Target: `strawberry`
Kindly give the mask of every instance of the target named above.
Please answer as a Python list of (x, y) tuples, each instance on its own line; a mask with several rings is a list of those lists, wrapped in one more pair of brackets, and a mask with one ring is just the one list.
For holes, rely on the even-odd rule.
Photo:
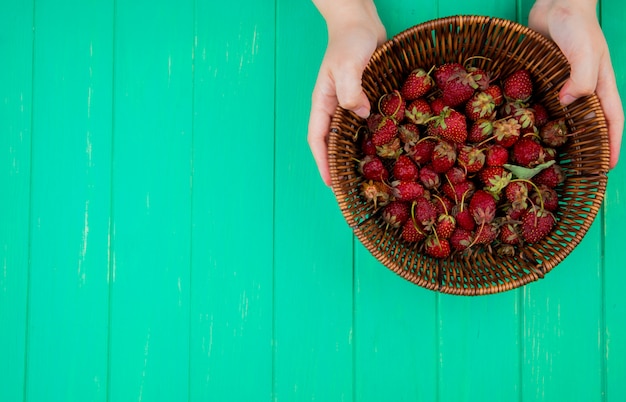
[(496, 201), (493, 195), (487, 191), (479, 189), (475, 191), (469, 202), (469, 210), (477, 224), (482, 225), (486, 223), (490, 223), (494, 220), (496, 211)]
[(376, 180), (383, 181), (388, 179), (389, 175), (387, 170), (382, 161), (379, 157), (370, 155), (366, 155), (359, 163), (359, 171), (365, 179), (370, 180)]
[(371, 138), (371, 134), (363, 137), (361, 144), (361, 151), (362, 151), (364, 155), (376, 155), (376, 147), (373, 143)]
[(472, 235), (471, 231), (464, 229), (458, 226), (453, 232), (449, 240), (451, 248), (457, 251), (462, 251), (466, 249), (471, 245), (472, 241)]
[(398, 130), (398, 126), (394, 119), (387, 117), (383, 117), (377, 126), (372, 136), (372, 140), (373, 144), (377, 147), (387, 144), (391, 142), (396, 138)]
[(445, 177), (448, 182), (452, 184), (457, 184), (462, 182), (466, 180), (467, 176), (467, 171), (464, 169), (458, 166), (454, 166), (445, 172)]
[(436, 68), (434, 72), (434, 78), (436, 85), (439, 89), (443, 89), (448, 82), (453, 78), (453, 75), (460, 73), (466, 73), (465, 67), (459, 63), (444, 63)]
[(466, 72), (453, 77), (453, 79), (448, 82), (443, 89), (442, 96), (442, 100), (444, 104), (451, 107), (455, 107), (463, 105), (471, 98), (475, 91), (471, 83), (467, 78), (468, 76)]
[(528, 205), (527, 200), (528, 200), (530, 184), (524, 181), (512, 181), (505, 187), (505, 195), (508, 202), (510, 203), (513, 210), (522, 210), (526, 209)]
[(393, 166), (393, 175), (395, 179), (406, 182), (416, 181), (418, 178), (419, 172), (417, 167), (410, 157), (406, 155), (400, 155), (396, 161)]
[(442, 184), (442, 190), (445, 195), (449, 198), (453, 200), (457, 203), (459, 203), (465, 198), (466, 200), (470, 198), (473, 194), (476, 188), (474, 182), (469, 180), (465, 180), (461, 182), (456, 184), (446, 183)]
[(496, 107), (501, 106), (504, 102), (504, 98), (501, 87), (495, 84), (492, 84), (482, 91), (492, 96), (491, 97), (496, 106)]
[(401, 142), (406, 145), (408, 144), (409, 146), (416, 143), (419, 139), (420, 132), (419, 128), (416, 124), (412, 123), (405, 123), (398, 126), (398, 136)]
[(420, 223), (426, 230), (430, 230), (434, 224), (437, 218), (437, 211), (435, 205), (429, 200), (423, 197), (418, 197), (414, 203), (414, 214), (416, 221)]
[(514, 221), (512, 222), (506, 223), (500, 227), (500, 233), (498, 237), (502, 243), (512, 245), (516, 245), (520, 244), (522, 239), (520, 229), (520, 224)]
[(416, 182), (404, 182), (399, 180), (392, 182), (392, 194), (396, 200), (400, 201), (409, 202), (414, 200), (420, 197), (424, 194), (424, 189), (422, 185)]
[(485, 152), (486, 156), (485, 164), (490, 167), (501, 166), (509, 162), (509, 154), (508, 149), (498, 144), (495, 144), (488, 146)]
[(456, 221), (454, 217), (448, 214), (444, 213), (439, 215), (436, 222), (435, 231), (440, 239), (449, 239), (453, 232), (456, 227)]
[(444, 107), (440, 114), (431, 118), (428, 122), (428, 131), (430, 135), (436, 136), (455, 143), (462, 143), (466, 141), (468, 135), (467, 128), (467, 123), (464, 115), (461, 113), (449, 107)]
[(378, 105), (380, 113), (384, 116), (390, 117), (394, 119), (397, 123), (401, 122), (404, 118), (405, 112), (405, 102), (402, 96), (398, 90), (393, 90), (395, 91), (385, 94), (379, 98), (379, 103)]
[(493, 122), (493, 135), (495, 143), (507, 148), (511, 147), (518, 140), (520, 136), (520, 131), (521, 127), (519, 123), (514, 118), (506, 119), (496, 120), (498, 121)]
[(382, 114), (378, 113), (373, 113), (366, 119), (366, 123), (368, 128), (370, 132), (373, 132), (377, 130), (381, 122), (383, 117)]
[(399, 201), (393, 201), (384, 207), (382, 213), (382, 217), (385, 222), (390, 226), (396, 228), (401, 227), (410, 217), (410, 208), (408, 203)]
[(553, 164), (540, 172), (532, 178), (532, 181), (537, 184), (542, 184), (548, 187), (553, 188), (557, 187), (559, 184), (563, 183), (565, 179), (565, 175), (563, 169), (557, 164)]
[(433, 89), (435, 85), (435, 82), (428, 72), (422, 68), (417, 68), (411, 71), (403, 83), (400, 91), (403, 97), (408, 101), (416, 99), (425, 95)]
[(460, 207), (454, 211), (453, 216), (456, 218), (457, 226), (462, 228), (468, 231), (472, 231), (476, 228), (476, 224), (468, 208), (465, 204), (460, 204), (459, 203)]
[(482, 169), (484, 165), (485, 161), (485, 155), (482, 150), (476, 147), (469, 145), (464, 145), (459, 148), (457, 159), (457, 163), (462, 167), (469, 173), (475, 173)]
[(563, 119), (559, 119), (557, 120), (549, 121), (541, 128), (539, 134), (543, 143), (550, 147), (558, 147), (566, 143), (568, 138), (568, 129)]
[(410, 243), (414, 243), (422, 241), (426, 238), (426, 234), (422, 228), (421, 228), (419, 223), (414, 220), (410, 218), (404, 223), (402, 228), (401, 237), (406, 241)]
[(521, 229), (521, 233), (524, 240), (529, 243), (535, 243), (539, 241), (549, 234), (555, 225), (556, 219), (552, 213), (536, 206), (529, 208), (522, 218)]
[(441, 179), (438, 173), (434, 171), (430, 164), (422, 167), (419, 171), (419, 180), (426, 189), (438, 189), (441, 183)]
[(446, 106), (443, 102), (441, 96), (440, 96), (431, 100), (429, 104), (433, 115), (439, 115)]
[(473, 83), (473, 87), (481, 91), (485, 91), (490, 85), (491, 75), (488, 71), (478, 67), (470, 66), (465, 68)]
[(429, 235), (426, 239), (424, 244), (425, 248), (424, 250), (426, 254), (432, 257), (439, 258), (447, 258), (450, 254), (451, 250), (449, 242), (445, 239), (438, 239), (433, 235)]
[(532, 95), (533, 91), (533, 83), (529, 72), (525, 69), (521, 69), (514, 72), (504, 79), (503, 84), (503, 93), (506, 98), (512, 101), (528, 101)]
[(480, 143), (487, 140), (492, 136), (493, 132), (493, 121), (485, 119), (479, 119), (471, 123), (470, 128), (468, 132), (468, 136), (467, 141), (474, 143)]
[(401, 142), (399, 138), (395, 137), (392, 141), (384, 144), (380, 146), (376, 146), (376, 153), (379, 157), (387, 159), (397, 159), (398, 156), (403, 153), (403, 150)]
[(492, 96), (485, 92), (475, 92), (467, 102), (465, 106), (465, 114), (468, 119), (474, 121), (481, 119), (491, 119), (495, 116), (496, 110), (495, 112), (496, 105)]
[(536, 205), (543, 205), (543, 208), (548, 211), (555, 212), (558, 208), (558, 195), (555, 189), (549, 187), (544, 185), (539, 185), (538, 188), (539, 192), (535, 191), (531, 194), (531, 198), (532, 202)]
[(435, 147), (436, 143), (428, 138), (422, 138), (414, 145), (407, 151), (408, 155), (412, 158), (415, 163), (422, 166), (430, 162), (432, 157), (433, 151)]
[(431, 166), (434, 171), (438, 173), (444, 173), (453, 166), (455, 162), (457, 157), (457, 153), (454, 145), (444, 140), (438, 141), (433, 149), (431, 160)]
[(535, 118), (534, 113), (532, 109), (527, 107), (520, 102), (506, 102), (502, 108), (501, 113), (501, 117), (508, 117), (516, 119), (520, 126), (522, 131), (528, 132), (532, 132), (535, 124)]
[(391, 196), (389, 187), (385, 184), (379, 181), (370, 180), (370, 181), (361, 183), (361, 193), (366, 200), (367, 201), (373, 203), (375, 208), (379, 206), (384, 206), (388, 204), (390, 200)]
[(512, 147), (511, 158), (513, 162), (521, 166), (531, 168), (539, 164), (539, 158), (543, 149), (541, 145), (533, 139), (529, 137), (523, 137), (516, 142)]
[(549, 121), (549, 113), (543, 104), (539, 103), (534, 103), (531, 107), (533, 111), (535, 119), (535, 125), (540, 128), (544, 125)]
[(433, 194), (434, 198), (432, 201), (434, 205), (438, 215), (444, 214), (448, 214), (448, 211), (452, 211), (455, 205), (452, 200), (445, 196), (441, 197)]
[(481, 244), (485, 245), (490, 244), (495, 241), (498, 236), (499, 232), (499, 226), (494, 222), (489, 223), (485, 222), (477, 229), (473, 243), (476, 244)]
[(422, 98), (419, 98), (414, 100), (407, 105), (405, 109), (405, 117), (414, 124), (425, 125), (429, 118), (433, 116), (433, 111), (430, 105), (426, 99)]
[(503, 189), (507, 187), (510, 182), (512, 178), (512, 174), (504, 169), (503, 167), (497, 166), (492, 167), (488, 167), (480, 171), (479, 178), (483, 185), (483, 189), (489, 192), (497, 198), (498, 198)]

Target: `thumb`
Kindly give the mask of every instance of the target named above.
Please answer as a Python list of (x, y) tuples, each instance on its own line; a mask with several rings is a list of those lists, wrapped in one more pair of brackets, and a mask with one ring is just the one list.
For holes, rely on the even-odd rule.
[(363, 71), (355, 66), (354, 66), (335, 73), (335, 83), (337, 94), (337, 98), (339, 105), (345, 109), (351, 110), (361, 117), (366, 118), (370, 115), (370, 104), (368, 99), (362, 88), (361, 79)]
[(560, 100), (562, 105), (569, 105), (578, 98), (592, 94), (596, 89), (599, 70), (599, 58), (592, 49), (586, 49), (583, 51), (579, 49), (575, 52), (566, 56), (571, 66), (570, 78), (565, 83), (560, 93)]

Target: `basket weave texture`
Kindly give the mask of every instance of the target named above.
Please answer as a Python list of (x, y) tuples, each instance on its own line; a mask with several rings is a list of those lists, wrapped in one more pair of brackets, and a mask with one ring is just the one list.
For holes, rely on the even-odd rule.
[(457, 254), (443, 260), (430, 257), (420, 252), (419, 247), (403, 242), (399, 230), (387, 227), (378, 209), (360, 195), (361, 179), (356, 161), (363, 156), (354, 140), (365, 121), (349, 111), (338, 107), (332, 119), (329, 140), (329, 161), (333, 189), (343, 216), (362, 244), (385, 266), (412, 283), (438, 292), (461, 295), (479, 295), (496, 293), (516, 288), (541, 278), (567, 257), (581, 241), (595, 218), (603, 201), (609, 167), (609, 152), (607, 126), (598, 98), (594, 95), (580, 99), (568, 107), (561, 107), (557, 94), (569, 75), (569, 63), (555, 44), (533, 30), (511, 21), (483, 16), (454, 16), (429, 21), (415, 26), (397, 35), (376, 50), (364, 72), (363, 86), (371, 104), (375, 105), (380, 96), (400, 87), (405, 77), (416, 67), (426, 68), (448, 62), (463, 62), (474, 55), (483, 57), (472, 59), (474, 65), (496, 72), (503, 77), (520, 68), (528, 69), (535, 83), (534, 98), (545, 105), (552, 118), (564, 118), (571, 132), (576, 132), (561, 151), (559, 158), (566, 175), (565, 182), (556, 189), (560, 199), (556, 225), (551, 234), (538, 243), (525, 246), (520, 256), (506, 257), (486, 252), (476, 253), (468, 257)]

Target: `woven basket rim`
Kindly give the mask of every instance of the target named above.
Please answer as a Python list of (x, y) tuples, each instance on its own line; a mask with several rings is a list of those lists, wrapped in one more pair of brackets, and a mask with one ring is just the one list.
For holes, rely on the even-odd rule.
[[(582, 210), (580, 217), (563, 214), (553, 236), (537, 244), (529, 246), (527, 251), (536, 264), (525, 263), (521, 258), (502, 258), (496, 255), (484, 256), (480, 259), (456, 257), (436, 262), (403, 244), (390, 230), (382, 233), (376, 223), (376, 211), (368, 213), (367, 206), (360, 205), (359, 194), (354, 192), (360, 180), (342, 158), (354, 149), (348, 132), (363, 123), (363, 119), (338, 106), (332, 119), (329, 137), (329, 162), (333, 190), (344, 217), (358, 239), (379, 262), (405, 279), (420, 286), (437, 292), (460, 295), (485, 295), (511, 290), (542, 278), (569, 255), (580, 242), (593, 222), (603, 201), (609, 167), (607, 126), (598, 98), (594, 93), (561, 110), (571, 125), (586, 124), (590, 126), (588, 135), (577, 141), (575, 150), (568, 149), (566, 156), (575, 153), (567, 170), (573, 172), (564, 185), (567, 196), (567, 210)], [(542, 96), (553, 99), (569, 74), (569, 65), (566, 58), (554, 42), (535, 31), (514, 21), (496, 17), (469, 15), (457, 15), (435, 19), (418, 24), (397, 34), (376, 49), (364, 72), (363, 85), (371, 102), (378, 98), (375, 91), (381, 91), (395, 79), (392, 73), (408, 68), (410, 60), (430, 51), (440, 62), (452, 61), (465, 55), (455, 52), (441, 56), (449, 42), (469, 48), (476, 45), (468, 36), (482, 35), (487, 41), (483, 48), (489, 48), (489, 35), (506, 35), (510, 49), (490, 48), (496, 54), (504, 56), (503, 68), (507, 67), (506, 62), (528, 63), (534, 69), (542, 69), (540, 79), (544, 83)], [(582, 119), (589, 110), (593, 112), (592, 122)], [(588, 161), (586, 152), (594, 155)], [(434, 272), (425, 272), (434, 265)], [(470, 30), (473, 35), (464, 35)]]

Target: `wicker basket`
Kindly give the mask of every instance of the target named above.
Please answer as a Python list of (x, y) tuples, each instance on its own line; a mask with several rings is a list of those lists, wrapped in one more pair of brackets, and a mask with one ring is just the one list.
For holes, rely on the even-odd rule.
[(599, 101), (595, 95), (583, 98), (566, 108), (559, 105), (558, 92), (569, 75), (568, 62), (555, 44), (533, 30), (511, 21), (481, 16), (454, 16), (422, 23), (397, 35), (377, 49), (364, 72), (363, 85), (371, 103), (375, 104), (379, 96), (398, 88), (411, 69), (449, 62), (462, 62), (472, 56), (485, 56), (474, 60), (476, 66), (499, 72), (502, 77), (520, 68), (529, 69), (536, 85), (535, 98), (545, 105), (552, 118), (564, 117), (571, 131), (578, 132), (567, 144), (559, 158), (566, 173), (566, 181), (557, 188), (560, 200), (556, 225), (551, 234), (540, 242), (523, 248), (524, 257), (506, 257), (484, 252), (468, 257), (453, 255), (444, 261), (421, 254), (419, 248), (401, 240), (399, 229), (388, 229), (377, 209), (360, 195), (359, 187), (362, 181), (355, 162), (360, 156), (354, 137), (365, 121), (354, 114), (339, 107), (333, 117), (329, 139), (329, 160), (333, 189), (345, 219), (363, 245), (384, 265), (407, 280), (425, 288), (449, 294), (472, 295), (490, 294), (509, 290), (542, 278), (566, 257), (582, 240), (600, 209), (606, 188), (609, 157), (607, 126)]

